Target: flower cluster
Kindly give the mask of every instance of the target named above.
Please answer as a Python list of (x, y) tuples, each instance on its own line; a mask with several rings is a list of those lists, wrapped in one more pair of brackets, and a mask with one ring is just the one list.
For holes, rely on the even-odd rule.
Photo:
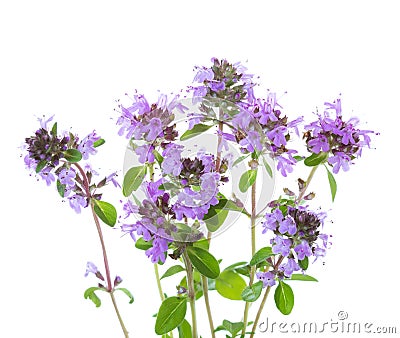
[[(366, 146), (370, 147), (370, 139), (369, 134), (374, 132), (370, 130), (361, 130), (356, 128), (359, 122), (357, 118), (351, 118), (349, 121), (345, 122), (342, 117), (341, 99), (339, 98), (332, 103), (325, 102), (326, 109), (323, 114), (318, 114), (318, 120), (305, 126), (306, 130), (304, 137), (306, 140), (308, 150), (314, 154), (325, 153), (328, 157), (327, 161), (333, 168), (333, 173), (337, 174), (341, 168), (344, 172), (349, 170), (349, 166), (355, 158), (361, 156), (362, 149)], [(332, 117), (333, 113), (336, 116)]]
[[(81, 140), (78, 136), (67, 132), (62, 132), (60, 137), (57, 133), (57, 123), (54, 123), (51, 130), (48, 125), (53, 119), (54, 115), (48, 119), (43, 118), (39, 118), (40, 127), (33, 136), (25, 139), (25, 143), (23, 149), (27, 152), (24, 157), (24, 161), (27, 169), (46, 182), (48, 186), (55, 182), (59, 193), (62, 197), (67, 199), (71, 208), (80, 213), (82, 208), (88, 207), (88, 198), (93, 197), (97, 199), (101, 199), (101, 194), (91, 194), (92, 191), (103, 186), (110, 181), (116, 185), (117, 183), (114, 178), (115, 173), (105, 178), (96, 185), (91, 183), (92, 175), (98, 174), (91, 167), (88, 162), (83, 168), (76, 163), (82, 159), (87, 160), (89, 156), (97, 153), (97, 147), (105, 142), (94, 131)], [(82, 170), (87, 181), (79, 174), (79, 170)]]
[(270, 204), (274, 206), (271, 211), (265, 215), (265, 221), (263, 224), (263, 233), (269, 232), (273, 232), (274, 236), (271, 240), (272, 248), (272, 253), (281, 257), (279, 266), (274, 271), (260, 272), (256, 276), (261, 280), (263, 280), (264, 286), (271, 286), (275, 284), (275, 277), (282, 278), (290, 278), (293, 273), (301, 269), (306, 270), (308, 266), (308, 261), (309, 257), (315, 257), (314, 261), (319, 257), (324, 257), (328, 246), (328, 240), (329, 236), (320, 232), (323, 226), (326, 215), (324, 212), (317, 213), (304, 206), (297, 206), (290, 203), (280, 203), (275, 201)]

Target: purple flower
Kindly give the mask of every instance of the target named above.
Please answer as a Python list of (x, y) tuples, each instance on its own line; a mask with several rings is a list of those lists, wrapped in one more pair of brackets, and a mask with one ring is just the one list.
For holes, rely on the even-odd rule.
[(248, 131), (247, 134), (246, 138), (243, 139), (238, 143), (243, 147), (249, 152), (252, 152), (256, 150), (261, 150), (264, 148), (263, 147), (260, 140), (260, 134), (256, 131)]
[(251, 121), (253, 121), (253, 117), (252, 116), (248, 111), (244, 109), (240, 109), (240, 112), (233, 117), (232, 121), (232, 125), (237, 129), (247, 130), (249, 126)]
[(279, 229), (279, 231), (282, 235), (283, 234), (287, 232), (290, 235), (294, 235), (297, 231), (296, 223), (295, 222), (293, 218), (289, 215), (281, 222)]
[(351, 159), (349, 156), (342, 152), (335, 152), (334, 156), (329, 157), (328, 159), (328, 163), (330, 163), (333, 167), (333, 173), (337, 174), (339, 171), (341, 167), (345, 172), (349, 170), (349, 166)]
[(162, 238), (158, 236), (154, 236), (153, 242), (152, 243), (152, 247), (145, 251), (146, 255), (151, 258), (152, 263), (158, 263), (160, 260), (163, 264), (165, 262), (166, 256), (165, 254), (168, 249), (168, 241), (164, 238)]
[(214, 76), (212, 69), (203, 67), (204, 68), (197, 68), (199, 69), (194, 78), (193, 82), (203, 83), (205, 81), (209, 81), (213, 80)]
[(300, 270), (300, 266), (298, 264), (293, 258), (289, 258), (286, 263), (282, 264), (279, 268), (283, 271), (285, 276), (289, 278), (290, 278), (294, 271), (296, 271)]
[(280, 236), (276, 236), (274, 240), (274, 244), (275, 243), (272, 247), (272, 250), (274, 254), (280, 254), (283, 256), (287, 256), (289, 255), (292, 243), (293, 242), (289, 239), (286, 239)]
[(46, 120), (45, 116), (44, 116), (41, 118), (37, 118), (38, 122), (39, 121), (41, 129), (42, 128), (48, 130), (48, 128), (47, 124), (52, 121), (55, 115), (52, 115), (51, 117)]
[(76, 174), (76, 173), (74, 169), (72, 168), (63, 168), (58, 175), (60, 182), (68, 187), (74, 187), (75, 185), (74, 178), (75, 180)]
[[(196, 104), (197, 103), (202, 102), (203, 98), (203, 97), (207, 95), (207, 87), (203, 86), (201, 86), (193, 88), (193, 93), (192, 104)], [(193, 128), (188, 128), (191, 129)]]
[(117, 180), (114, 178), (118, 176), (116, 172), (111, 173), (109, 176), (106, 177), (106, 183), (111, 182), (115, 186), (113, 187), (120, 188), (121, 188), (121, 186)]
[(264, 229), (262, 233), (266, 233), (268, 229), (269, 230), (275, 231), (277, 227), (281, 223), (283, 219), (283, 215), (280, 209), (279, 208), (275, 208), (272, 213), (267, 213), (265, 216), (266, 220), (267, 221), (263, 223)]
[(312, 255), (312, 252), (310, 247), (306, 240), (304, 240), (294, 248), (294, 250), (297, 254), (297, 256), (299, 260), (303, 260), (306, 256), (308, 257)]
[(276, 284), (275, 277), (275, 275), (271, 272), (257, 272), (256, 277), (263, 282), (263, 287), (272, 286)]
[(138, 212), (139, 211), (138, 207), (134, 204), (133, 203), (131, 200), (127, 200), (126, 203), (123, 204), (123, 210), (125, 213), (124, 219), (128, 218), (129, 216)]
[(103, 281), (104, 281), (104, 278), (101, 273), (98, 269), (96, 265), (95, 264), (91, 262), (87, 262), (86, 269), (86, 271), (84, 275), (86, 277), (90, 274), (88, 273), (93, 273), (96, 277)]
[(163, 196), (164, 192), (164, 190), (160, 189), (159, 188), (162, 183), (163, 183), (163, 179), (160, 179), (154, 182), (146, 182), (145, 185), (146, 192), (148, 197), (154, 202), (156, 202), (159, 196)]
[(318, 134), (318, 136), (308, 142), (308, 146), (309, 146), (312, 152), (317, 154), (322, 151), (327, 152), (330, 150), (330, 147), (326, 136), (321, 134)]
[(287, 128), (283, 126), (279, 126), (266, 133), (269, 139), (272, 141), (274, 145), (278, 147), (286, 145), (286, 140), (285, 135), (287, 132)]
[(212, 91), (216, 92), (219, 91), (223, 91), (225, 88), (225, 83), (222, 81), (212, 81), (208, 83), (208, 85)]
[(175, 176), (179, 176), (182, 167), (181, 160), (181, 154), (183, 150), (183, 146), (182, 146), (175, 144), (171, 143), (170, 142), (165, 149), (162, 154), (164, 157), (164, 159), (161, 165), (164, 174), (172, 174)]
[(89, 155), (93, 155), (97, 153), (97, 149), (94, 147), (94, 143), (101, 138), (100, 137), (96, 135), (95, 131), (93, 131), (93, 132), (86, 136), (79, 144), (77, 148), (81, 153), (84, 160), (87, 160), (89, 157)]
[(150, 120), (149, 124), (146, 125), (142, 127), (141, 131), (144, 133), (148, 133), (146, 137), (146, 141), (153, 142), (162, 132), (163, 131), (161, 119), (155, 117)]
[(149, 163), (153, 163), (155, 159), (153, 151), (156, 148), (152, 145), (148, 144), (143, 144), (145, 145), (139, 146), (135, 149), (135, 153), (139, 156), (139, 162), (144, 164), (144, 163), (148, 162)]
[(53, 181), (54, 183), (55, 179), (55, 178), (52, 172), (50, 167), (46, 167), (40, 171), (38, 175), (46, 182), (47, 186), (50, 186)]
[[(277, 164), (277, 170), (281, 172), (282, 176), (287, 177), (287, 173), (289, 173), (293, 172), (293, 166), (297, 163), (295, 159), (294, 159), (289, 150), (289, 152), (284, 153), (286, 154), (288, 158), (285, 158), (283, 155), (275, 157), (278, 163)], [(292, 153), (297, 153), (293, 149)]]
[(81, 207), (85, 208), (86, 206), (87, 208), (87, 203), (86, 198), (85, 198), (80, 195), (75, 194), (74, 196), (68, 197), (69, 204), (72, 209), (77, 213), (79, 214), (81, 211)]

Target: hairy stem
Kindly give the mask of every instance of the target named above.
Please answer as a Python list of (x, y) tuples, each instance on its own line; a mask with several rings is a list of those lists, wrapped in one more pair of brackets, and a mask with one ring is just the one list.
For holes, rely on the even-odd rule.
[(304, 188), (300, 193), (296, 201), (298, 204), (301, 201), (305, 194), (315, 173), (319, 165), (313, 167), (312, 168), (307, 179), (305, 183), (305, 187)]
[[(256, 251), (256, 239), (255, 224), (257, 215), (256, 214), (256, 183), (255, 181), (251, 187), (251, 202), (252, 206), (251, 211), (251, 257), (253, 257)], [(242, 330), (242, 334), (244, 335), (245, 334), (248, 318), (248, 314), (251, 303), (246, 301), (243, 318), (244, 326)], [(253, 284), (256, 268), (256, 266), (252, 266), (251, 265), (249, 287)]]
[(194, 285), (193, 268), (186, 250), (185, 250), (182, 256), (186, 267), (187, 276), (188, 294), (189, 301), (191, 310), (192, 324), (192, 337), (194, 338), (198, 338), (197, 327), (196, 311), (195, 304), (195, 292)]
[(154, 269), (157, 285), (161, 301), (161, 302), (165, 300), (165, 297), (162, 288), (160, 279), (159, 274), (158, 264), (156, 263), (154, 263)]
[(205, 301), (206, 308), (208, 319), (211, 336), (213, 338), (215, 338), (214, 326), (213, 321), (210, 305), (209, 301), (208, 286), (208, 282), (207, 277), (203, 276), (202, 277), (202, 283), (203, 293)]

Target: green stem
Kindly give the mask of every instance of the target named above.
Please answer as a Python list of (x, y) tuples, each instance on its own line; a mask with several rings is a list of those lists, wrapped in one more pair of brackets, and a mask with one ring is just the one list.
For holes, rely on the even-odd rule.
[[(256, 239), (255, 224), (257, 215), (256, 214), (256, 183), (255, 181), (251, 187), (251, 202), (252, 206), (251, 213), (251, 257), (253, 257), (256, 251)], [(244, 326), (242, 330), (242, 335), (244, 335), (246, 330), (248, 318), (248, 314), (251, 303), (250, 302), (246, 302), (244, 311), (243, 320)], [(249, 286), (251, 286), (253, 283), (256, 270), (256, 266), (252, 266), (251, 265)]]
[(305, 183), (305, 187), (304, 188), (300, 193), (296, 201), (298, 204), (301, 201), (305, 194), (315, 173), (319, 165), (313, 167), (312, 168), (307, 179)]
[(110, 293), (110, 294), (114, 308), (118, 318), (119, 322), (124, 334), (125, 338), (128, 338), (129, 336), (129, 334), (125, 326), (119, 311), (114, 295), (112, 290)]
[[(258, 322), (264, 307), (269, 293), (271, 288), (271, 286), (267, 286), (261, 303), (257, 312), (256, 317), (253, 324), (252, 331), (250, 338), (253, 338), (257, 328)], [(273, 267), (273, 270), (277, 270), (279, 266), (282, 262), (284, 258), (285, 257), (281, 255), (276, 262)]]
[(209, 324), (210, 331), (211, 335), (212, 338), (215, 338), (214, 326), (213, 321), (210, 305), (209, 301), (208, 286), (208, 282), (207, 277), (206, 277), (202, 275), (202, 281), (203, 293), (205, 301), (206, 308)]
[(193, 268), (186, 250), (185, 250), (182, 256), (186, 267), (187, 276), (188, 294), (189, 301), (191, 310), (192, 324), (192, 338), (198, 338), (197, 327), (196, 311), (195, 304), (195, 292), (194, 285)]
[(156, 263), (154, 263), (154, 269), (157, 285), (161, 301), (162, 303), (165, 299), (165, 297), (162, 288), (159, 273), (158, 264)]

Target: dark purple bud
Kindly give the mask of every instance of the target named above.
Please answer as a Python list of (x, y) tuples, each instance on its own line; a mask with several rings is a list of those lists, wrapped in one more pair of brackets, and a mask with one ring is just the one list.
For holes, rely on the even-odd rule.
[(312, 200), (315, 196), (315, 194), (316, 193), (312, 192), (310, 193), (304, 197), (304, 200)]
[(123, 280), (122, 279), (120, 276), (116, 276), (114, 280), (114, 287), (116, 287), (120, 284), (121, 284)]

